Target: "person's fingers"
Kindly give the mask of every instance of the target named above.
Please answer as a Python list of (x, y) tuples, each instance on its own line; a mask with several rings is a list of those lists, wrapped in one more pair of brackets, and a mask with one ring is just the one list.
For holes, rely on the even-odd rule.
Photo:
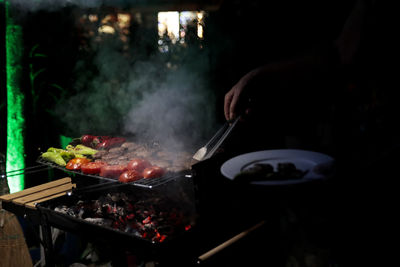
[(235, 118), (236, 117), (237, 105), (239, 98), (237, 94), (234, 94), (231, 100), (231, 102), (229, 108), (229, 120), (231, 120)]
[(232, 98), (233, 96), (232, 91), (230, 91), (225, 95), (224, 106), (224, 113), (226, 120), (230, 120), (230, 109)]

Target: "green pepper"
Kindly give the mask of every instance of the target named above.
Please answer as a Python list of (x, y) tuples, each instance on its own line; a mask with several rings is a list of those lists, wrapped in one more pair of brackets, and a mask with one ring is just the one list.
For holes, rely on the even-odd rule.
[(49, 161), (57, 164), (61, 166), (66, 166), (66, 162), (63, 157), (62, 157), (60, 153), (48, 151), (42, 154), (42, 158), (43, 158)]
[(68, 145), (66, 148), (67, 150), (76, 154), (87, 155), (93, 155), (97, 153), (98, 151), (98, 150), (90, 148), (90, 147), (85, 146), (81, 144), (79, 144), (74, 147), (72, 145)]
[(49, 148), (48, 148), (47, 152), (52, 152), (59, 153), (66, 150), (59, 148), (51, 147)]
[(61, 155), (63, 159), (67, 162), (72, 159), (76, 157), (75, 153), (70, 151), (59, 148), (50, 147), (47, 151), (47, 152), (51, 152), (56, 153)]

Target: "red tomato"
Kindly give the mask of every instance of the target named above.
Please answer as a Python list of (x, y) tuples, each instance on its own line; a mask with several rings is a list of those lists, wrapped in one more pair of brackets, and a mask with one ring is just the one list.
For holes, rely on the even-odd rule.
[(77, 170), (81, 169), (81, 165), (91, 162), (89, 161), (92, 161), (86, 158), (72, 158), (66, 165), (66, 169), (71, 170)]
[(111, 178), (115, 178), (118, 179), (121, 174), (128, 169), (126, 165), (106, 165), (102, 167), (101, 166), (100, 176)]
[(142, 171), (144, 172), (142, 173), (144, 178), (157, 178), (163, 176), (166, 170), (158, 166), (150, 166), (152, 167), (148, 167)]
[(101, 167), (107, 165), (105, 162), (88, 162), (90, 163), (83, 164), (81, 167), (81, 171), (86, 174), (99, 174), (101, 170)]
[(126, 183), (135, 181), (143, 178), (142, 174), (139, 172), (135, 170), (126, 170), (128, 171), (124, 171), (119, 177), (119, 181)]
[(135, 170), (139, 172), (141, 172), (146, 168), (151, 166), (151, 163), (149, 161), (139, 158), (135, 158), (130, 161), (129, 162), (127, 166), (129, 170)]

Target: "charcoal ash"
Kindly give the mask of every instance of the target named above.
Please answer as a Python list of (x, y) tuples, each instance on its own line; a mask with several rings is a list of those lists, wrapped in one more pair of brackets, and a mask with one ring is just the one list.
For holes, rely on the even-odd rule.
[(189, 209), (181, 209), (183, 203), (177, 203), (179, 200), (172, 200), (168, 198), (153, 196), (141, 199), (136, 199), (135, 195), (127, 194), (123, 192), (116, 192), (103, 195), (97, 199), (85, 200), (80, 200), (70, 206), (62, 205), (58, 206), (53, 210), (98, 225), (127, 233), (140, 238), (146, 239), (153, 242), (162, 242), (169, 237), (180, 233), (190, 228), (188, 225), (194, 224), (194, 220), (193, 211)]

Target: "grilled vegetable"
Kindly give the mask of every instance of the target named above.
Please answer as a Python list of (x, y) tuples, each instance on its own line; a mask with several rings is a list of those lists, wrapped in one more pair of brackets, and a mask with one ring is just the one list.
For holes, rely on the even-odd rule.
[(92, 147), (92, 143), (94, 139), (97, 136), (91, 135), (85, 135), (81, 136), (80, 140), (83, 145), (90, 147)]
[(66, 166), (66, 162), (63, 157), (62, 157), (60, 153), (48, 151), (49, 152), (45, 152), (41, 155), (42, 157), (42, 158), (46, 160), (57, 164), (58, 165), (62, 166)]
[(90, 156), (96, 154), (98, 151), (92, 148), (85, 146), (81, 144), (75, 146), (69, 145), (66, 148), (67, 150), (73, 153), (78, 154)]
[(109, 136), (100, 136), (85, 134), (87, 135), (82, 135), (82, 136), (78, 138), (74, 138), (70, 143), (69, 145), (75, 146), (79, 144), (81, 144), (88, 147), (95, 148), (100, 143), (106, 140), (107, 139), (112, 138)]
[(91, 147), (95, 148), (101, 143), (102, 143), (107, 140), (113, 138), (110, 136), (95, 136), (92, 142)]
[(144, 178), (148, 179), (149, 178), (158, 178), (163, 176), (166, 170), (158, 166), (150, 166), (152, 167), (145, 168), (142, 173)]
[(72, 159), (76, 157), (83, 157), (79, 155), (75, 155), (75, 153), (59, 148), (50, 147), (47, 151), (47, 152), (51, 152), (55, 153), (60, 154), (63, 159), (67, 162)]
[(105, 162), (90, 162), (81, 165), (81, 171), (86, 174), (99, 174), (101, 170), (101, 167), (107, 165)]
[(80, 170), (82, 165), (82, 164), (89, 163), (90, 161), (89, 159), (85, 158), (74, 158), (70, 160), (69, 160), (67, 164), (66, 165), (66, 169), (73, 170)]
[(135, 181), (143, 178), (142, 174), (140, 172), (133, 170), (126, 170), (128, 171), (124, 171), (119, 177), (119, 181), (122, 182), (126, 183)]
[(118, 179), (121, 174), (125, 171), (127, 170), (127, 169), (126, 165), (106, 165), (101, 167), (100, 176), (111, 178), (115, 178)]
[(121, 137), (112, 137), (114, 138), (107, 139), (100, 143), (96, 146), (96, 149), (109, 149), (115, 147), (121, 146), (125, 141), (126, 143), (126, 139)]
[(137, 158), (135, 158), (128, 162), (127, 168), (130, 170), (134, 170), (140, 172), (141, 172), (146, 168), (151, 166), (151, 163), (148, 161), (143, 159)]

